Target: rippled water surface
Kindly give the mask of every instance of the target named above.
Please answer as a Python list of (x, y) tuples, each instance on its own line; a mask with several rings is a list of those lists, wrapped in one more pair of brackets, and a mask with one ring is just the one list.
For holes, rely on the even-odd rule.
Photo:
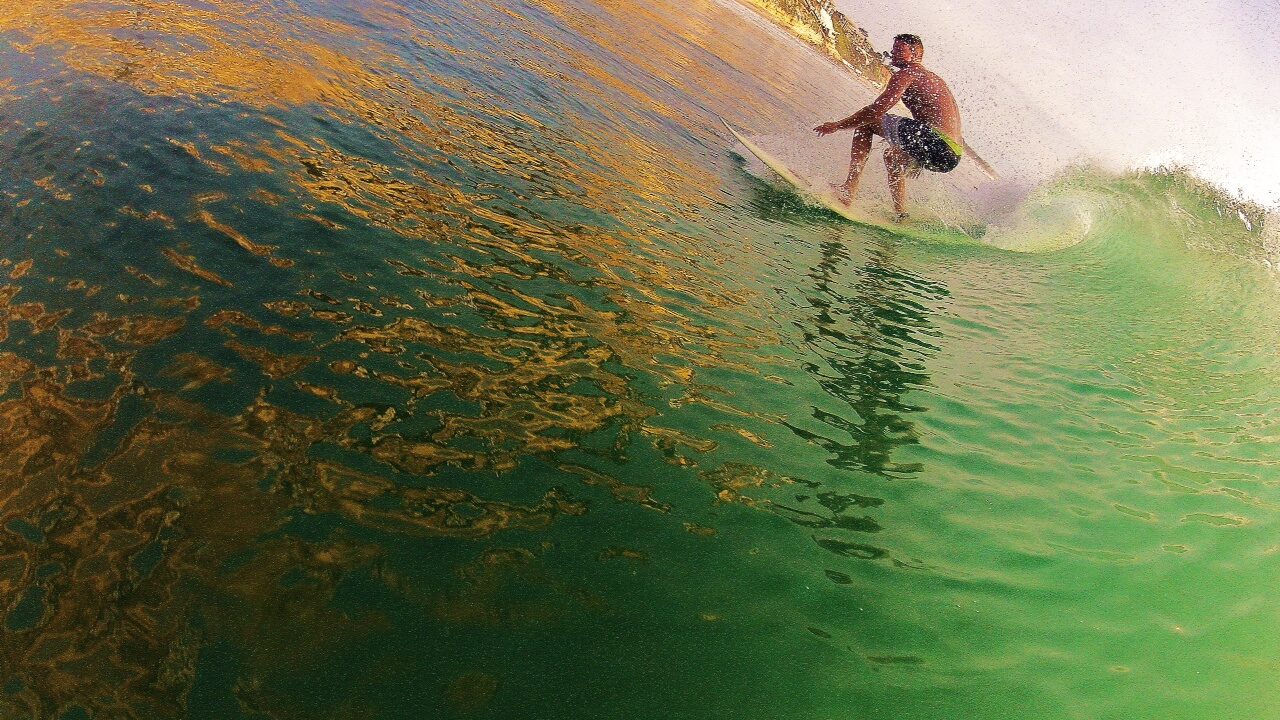
[(752, 175), (715, 114), (761, 129), (808, 120), (816, 103), (839, 103), (853, 83), (741, 11), (709, 1), (530, 0), (523, 2), (36, 0), (0, 7), (0, 553), (0, 716), (87, 718), (622, 718), (1254, 718), (1278, 715), (1276, 623), (1280, 309), (1274, 281), (1201, 196), (1161, 177), (1075, 179), (1059, 192), (1086, 196), (1098, 217), (1084, 243), (1052, 253), (1011, 252), (964, 239), (924, 243), (853, 227)]

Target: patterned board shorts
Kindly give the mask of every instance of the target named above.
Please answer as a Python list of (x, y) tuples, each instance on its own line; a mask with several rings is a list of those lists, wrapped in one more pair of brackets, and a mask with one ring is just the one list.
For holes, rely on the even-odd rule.
[(901, 148), (923, 168), (932, 172), (945, 173), (954, 169), (960, 161), (962, 151), (951, 141), (940, 133), (924, 123), (914, 119), (890, 114), (886, 114), (882, 121), (883, 135), (888, 141)]

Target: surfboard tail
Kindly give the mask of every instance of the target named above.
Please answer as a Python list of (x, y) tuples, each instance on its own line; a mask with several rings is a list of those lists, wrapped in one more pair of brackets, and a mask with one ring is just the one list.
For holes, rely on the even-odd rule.
[(997, 171), (974, 151), (967, 143), (962, 140), (961, 143), (964, 149), (966, 156), (974, 161), (985, 175), (990, 179), (999, 181), (1001, 177)]

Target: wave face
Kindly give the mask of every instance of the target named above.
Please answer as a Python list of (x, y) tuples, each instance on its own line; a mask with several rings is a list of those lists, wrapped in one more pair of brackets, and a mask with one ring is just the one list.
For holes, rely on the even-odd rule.
[(1267, 224), (1176, 172), (1117, 178), (1082, 169), (1040, 187), (976, 242), (926, 241), (855, 227), (748, 173), (715, 115), (769, 133), (837, 116), (854, 90), (849, 77), (738, 4), (597, 0), (291, 2), (34, 0), (0, 7), (0, 425), (0, 586), (4, 587), (1, 717), (750, 718), (1273, 717), (1277, 644), (1270, 592), (1275, 579), (1280, 320)]

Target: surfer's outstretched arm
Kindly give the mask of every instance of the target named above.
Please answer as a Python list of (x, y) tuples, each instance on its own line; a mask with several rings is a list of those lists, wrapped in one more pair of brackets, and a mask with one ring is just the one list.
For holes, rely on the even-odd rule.
[(813, 129), (820, 137), (840, 130), (851, 129), (870, 124), (877, 124), (890, 109), (899, 102), (914, 78), (908, 70), (900, 70), (894, 75), (885, 89), (872, 103), (850, 116), (841, 120), (821, 124)]

